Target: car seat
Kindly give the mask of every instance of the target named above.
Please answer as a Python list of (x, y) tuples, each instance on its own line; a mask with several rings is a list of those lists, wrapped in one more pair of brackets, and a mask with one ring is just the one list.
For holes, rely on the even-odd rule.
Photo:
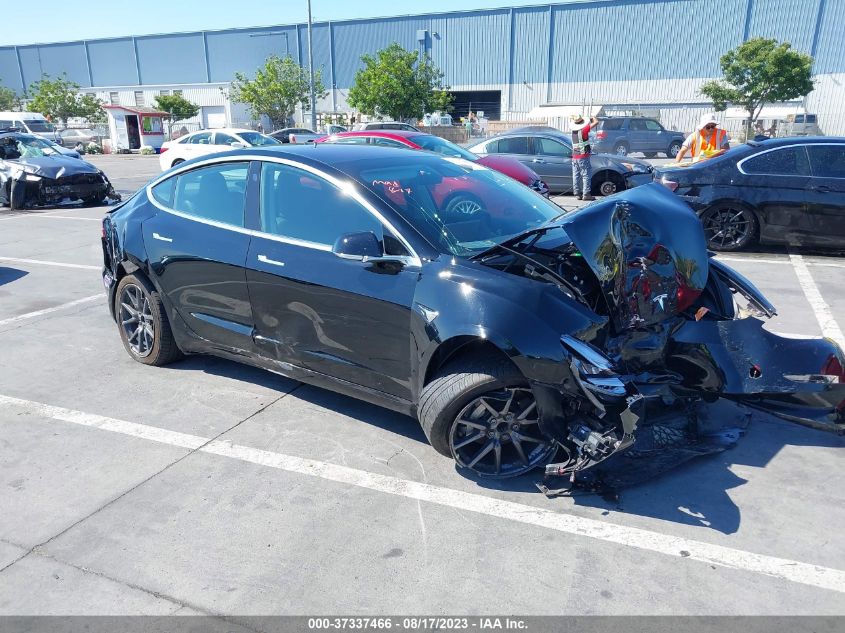
[(199, 187), (197, 194), (190, 203), (192, 210), (209, 219), (238, 226), (243, 226), (244, 195), (239, 192), (230, 190), (223, 175), (219, 172), (211, 171), (201, 175), (198, 183)]

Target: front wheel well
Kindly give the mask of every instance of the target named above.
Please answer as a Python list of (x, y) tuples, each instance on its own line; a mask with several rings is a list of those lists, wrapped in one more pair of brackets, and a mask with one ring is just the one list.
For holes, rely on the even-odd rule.
[(497, 356), (510, 361), (510, 357), (491, 341), (467, 335), (465, 336), (458, 336), (443, 342), (434, 353), (428, 363), (420, 389), (428, 384), (443, 366), (460, 358), (473, 356), (474, 357), (482, 356), (486, 357)]

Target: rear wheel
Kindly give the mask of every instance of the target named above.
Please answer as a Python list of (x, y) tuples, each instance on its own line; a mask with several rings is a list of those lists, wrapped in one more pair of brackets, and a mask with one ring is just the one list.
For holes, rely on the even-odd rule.
[(628, 144), (622, 143), (617, 143), (614, 147), (614, 154), (621, 156), (627, 156), (629, 152)]
[(150, 283), (140, 275), (130, 274), (121, 279), (115, 292), (115, 311), (121, 338), (128, 353), (137, 361), (147, 365), (162, 366), (179, 359), (182, 355), (174, 339), (161, 298)]
[(675, 158), (679, 152), (683, 144), (679, 141), (673, 141), (670, 145), (667, 151), (667, 157), (671, 158)]
[(185, 162), (185, 160), (180, 158), (181, 159), (177, 159), (172, 162), (171, 167), (174, 167), (184, 162)]
[(729, 203), (724, 203), (709, 209), (702, 214), (701, 219), (708, 247), (716, 251), (739, 251), (753, 244), (756, 239), (758, 226), (756, 218), (750, 210), (737, 204)]
[(535, 398), (526, 380), (507, 358), (485, 357), (459, 359), (444, 367), (423, 390), (420, 397), (419, 418), (423, 429), (432, 446), (441, 454), (452, 457), (460, 467), (466, 468), (483, 477), (502, 478), (516, 476), (549, 463), (557, 451), (557, 444), (541, 432)]

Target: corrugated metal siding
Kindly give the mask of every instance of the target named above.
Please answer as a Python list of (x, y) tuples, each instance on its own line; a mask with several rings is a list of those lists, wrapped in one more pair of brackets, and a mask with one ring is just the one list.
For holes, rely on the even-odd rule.
[(191, 83), (207, 81), (203, 39), (202, 33), (181, 35), (149, 36), (136, 38), (141, 82), (146, 84)]
[(446, 36), (433, 41), (432, 48), (446, 47), (445, 55), (451, 60), (444, 80), (449, 85), (507, 83), (508, 53), (510, 42), (510, 27), (509, 10), (456, 14), (448, 18), (448, 26)]
[[(718, 59), (721, 54), (741, 42), (747, 0), (661, 0), (649, 2), (630, 2), (609, 4), (555, 5), (553, 12), (553, 57), (552, 82), (562, 82), (590, 80), (609, 81), (617, 78), (632, 79), (661, 79), (675, 77), (710, 77), (718, 73)], [(699, 29), (704, 31), (699, 38), (695, 36)]]
[(758, 37), (772, 38), (788, 42), (795, 48), (808, 54), (811, 50), (820, 0), (752, 0), (752, 7), (748, 32), (749, 38)]
[(530, 84), (545, 84), (548, 77), (548, 65), (549, 57), (548, 44), (549, 40), (548, 35), (550, 10), (546, 7), (534, 7), (523, 9), (513, 9), (513, 50), (512, 79), (514, 84), (522, 84), (526, 82)]
[(95, 86), (133, 85), (137, 83), (137, 74), (135, 65), (134, 48), (131, 38), (89, 41), (88, 47), (91, 63), (91, 67)]
[(2, 48), (0, 51), (0, 85), (14, 90), (20, 94), (23, 90), (21, 83), (20, 74), (16, 52), (14, 48)]
[(67, 74), (68, 78), (82, 86), (90, 86), (87, 67), (84, 44), (80, 43), (44, 45), (38, 47), (38, 50), (42, 72), (54, 77), (59, 76), (63, 73)]
[(41, 66), (38, 47), (19, 47), (18, 52), (21, 68), (26, 86), (40, 79), (43, 73)]
[(424, 19), (406, 18), (402, 17), (375, 22), (367, 21), (333, 23), (335, 72), (335, 82), (338, 87), (347, 87), (352, 85), (356, 73), (361, 67), (360, 57), (364, 54), (373, 54), (394, 42), (398, 43), (408, 51), (421, 51), (422, 47), (418, 42), (416, 36), (418, 30), (429, 30), (429, 21)]
[[(840, 73), (845, 72), (845, 0), (825, 0), (825, 4), (819, 31), (814, 71), (818, 73)], [(845, 98), (840, 93), (839, 102), (845, 102)]]
[(298, 61), (298, 51), (295, 28), (258, 29), (246, 32), (241, 31), (211, 32), (207, 33), (208, 51), (211, 81), (229, 82), (238, 71), (252, 77), (257, 68), (261, 66), (271, 54), (284, 57), (289, 53), (293, 59)]

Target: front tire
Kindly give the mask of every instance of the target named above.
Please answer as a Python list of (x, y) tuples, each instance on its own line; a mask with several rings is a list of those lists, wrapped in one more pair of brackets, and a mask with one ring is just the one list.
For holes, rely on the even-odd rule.
[(159, 294), (147, 280), (139, 275), (131, 274), (121, 278), (115, 293), (115, 313), (121, 338), (125, 348), (132, 358), (144, 365), (163, 366), (181, 358), (182, 354), (175, 342), (165, 310)]
[(708, 246), (711, 250), (726, 252), (740, 251), (752, 245), (756, 240), (758, 228), (757, 220), (753, 212), (742, 206), (730, 203), (722, 203), (707, 210), (700, 216)]
[(625, 189), (624, 182), (622, 178), (612, 172), (603, 172), (593, 177), (591, 189), (593, 193), (597, 193), (603, 196), (609, 196)]
[(488, 356), (462, 358), (445, 366), (424, 388), (420, 396), (419, 419), (428, 440), (439, 453), (452, 457), (461, 468), (465, 468), (482, 477), (501, 478), (516, 476), (549, 463), (557, 451), (557, 444), (540, 432), (536, 402), (532, 391), (524, 377), (508, 359)]

